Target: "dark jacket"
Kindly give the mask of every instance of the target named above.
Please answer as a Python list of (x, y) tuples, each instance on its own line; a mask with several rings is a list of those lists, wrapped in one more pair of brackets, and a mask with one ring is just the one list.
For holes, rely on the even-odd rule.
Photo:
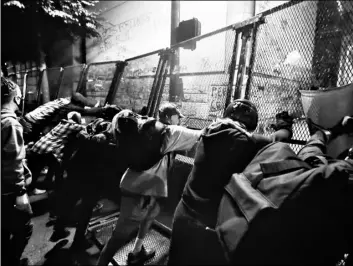
[(233, 173), (241, 173), (262, 147), (271, 142), (271, 139), (260, 135), (248, 133), (235, 123), (224, 120), (220, 120), (211, 124), (205, 131), (197, 147), (193, 169), (190, 174), (183, 193), (182, 199), (187, 206), (198, 214), (204, 224), (210, 227), (214, 227), (216, 222), (218, 208), (223, 192), (224, 186), (228, 183), (230, 178)]

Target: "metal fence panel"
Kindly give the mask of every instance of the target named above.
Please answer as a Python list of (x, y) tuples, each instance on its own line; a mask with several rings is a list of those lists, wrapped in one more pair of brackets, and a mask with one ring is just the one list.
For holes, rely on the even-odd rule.
[[(35, 109), (38, 105), (38, 101), (40, 90), (39, 82), (40, 82), (42, 74), (44, 74), (39, 70), (30, 70), (32, 71), (27, 71), (27, 75), (25, 75), (26, 81), (25, 79), (26, 85), (26, 90), (24, 96), (24, 112), (26, 113)], [(21, 83), (22, 87), (23, 89), (23, 83), (22, 85)]]
[(120, 61), (111, 61), (107, 62), (92, 63), (87, 66), (79, 92), (85, 96), (90, 100), (99, 101), (102, 106), (106, 102), (109, 92), (112, 87), (112, 82), (113, 82), (116, 71), (120, 71), (117, 68), (117, 63)]
[[(230, 69), (236, 33), (232, 28), (197, 41), (196, 50), (185, 50), (180, 47), (180, 65), (172, 74), (180, 77), (183, 85), (183, 95), (176, 99), (176, 103), (179, 107), (182, 113), (189, 118), (183, 121), (183, 125), (195, 128), (202, 128), (211, 123), (214, 118), (222, 116), (225, 106), (229, 87)], [(161, 104), (169, 101), (170, 74), (166, 82)]]
[(79, 83), (81, 82), (82, 75), (86, 65), (82, 64), (78, 65), (65, 67), (63, 71), (63, 75), (62, 79), (58, 93), (57, 98), (71, 97), (73, 93), (77, 91), (77, 90), (80, 85)]
[(127, 59), (127, 65), (125, 68), (116, 93), (112, 103), (124, 108), (130, 109), (139, 112), (143, 107), (147, 107), (154, 79), (155, 79), (158, 64), (160, 56), (158, 52), (132, 60)]
[[(56, 99), (58, 94), (61, 82), (62, 74), (63, 69), (61, 67), (57, 68), (51, 68), (45, 69), (43, 73), (43, 77), (41, 87), (41, 102), (44, 103), (43, 98), (43, 90), (44, 82), (48, 82), (49, 96), (49, 101), (52, 101)], [(48, 81), (46, 81), (44, 77), (46, 77)]]

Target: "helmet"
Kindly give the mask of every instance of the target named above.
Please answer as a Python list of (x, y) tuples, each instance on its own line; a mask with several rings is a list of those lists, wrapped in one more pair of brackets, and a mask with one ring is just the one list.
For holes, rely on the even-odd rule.
[(258, 112), (256, 107), (253, 103), (248, 100), (244, 99), (237, 99), (228, 105), (224, 113), (224, 118), (229, 118), (235, 121), (237, 121), (245, 125), (247, 130), (252, 131), (256, 129), (258, 121)]

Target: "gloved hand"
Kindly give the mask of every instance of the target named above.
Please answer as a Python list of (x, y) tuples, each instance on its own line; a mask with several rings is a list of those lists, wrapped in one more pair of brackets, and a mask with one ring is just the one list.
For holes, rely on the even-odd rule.
[(283, 111), (275, 115), (276, 121), (276, 123), (270, 125), (271, 128), (277, 131), (281, 129), (286, 129), (292, 133), (293, 117), (290, 115), (289, 115), (288, 111)]

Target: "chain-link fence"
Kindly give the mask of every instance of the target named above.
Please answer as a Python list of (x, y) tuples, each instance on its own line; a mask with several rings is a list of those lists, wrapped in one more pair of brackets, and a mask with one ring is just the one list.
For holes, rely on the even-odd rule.
[(117, 82), (117, 75), (119, 75), (122, 70), (120, 66), (125, 64), (124, 62), (118, 61), (111, 61), (105, 62), (92, 63), (88, 65), (84, 73), (82, 83), (78, 91), (90, 100), (99, 101), (100, 105), (104, 105), (108, 100), (108, 96), (110, 91), (114, 90), (115, 83)]
[(85, 64), (81, 64), (79, 65), (64, 67), (62, 79), (60, 85), (58, 93), (57, 98), (71, 97), (73, 93), (77, 91), (77, 90), (80, 86), (80, 82), (82, 82), (82, 76), (84, 69), (85, 71), (86, 66)]
[[(50, 68), (43, 70), (43, 76), (41, 86), (41, 95), (40, 100), (41, 98), (41, 104), (42, 104), (48, 101), (46, 100), (52, 101), (56, 99), (58, 94), (61, 82), (63, 72), (63, 68), (59, 67), (55, 68)], [(46, 85), (49, 91), (49, 99), (43, 99), (43, 90)]]
[[(170, 90), (171, 86), (177, 86), (180, 94), (175, 96), (176, 103), (179, 107), (181, 111), (187, 118), (183, 122), (184, 125), (193, 128), (202, 128), (211, 123), (213, 119), (222, 115), (229, 90), (230, 69), (235, 41), (236, 31), (230, 27), (209, 37), (201, 39), (196, 42), (196, 48), (193, 50), (185, 50), (179, 47), (179, 66), (175, 67), (173, 73), (167, 77), (161, 104), (170, 101)], [(175, 81), (176, 85), (170, 83)]]
[(160, 56), (159, 57), (160, 50), (151, 53), (126, 60), (127, 64), (125, 68), (122, 76), (117, 90), (112, 101), (112, 103), (124, 108), (130, 109), (139, 112), (145, 107), (147, 112), (147, 107), (150, 97), (150, 95), (154, 80), (155, 80)]
[[(295, 118), (293, 133), (293, 138), (299, 140), (305, 140), (309, 137), (309, 133), (303, 111), (299, 91), (321, 88), (334, 87), (347, 84), (353, 82), (353, 58), (351, 50), (353, 45), (353, 16), (352, 12), (353, 6), (352, 2), (340, 1), (305, 1), (301, 2), (293, 2), (262, 13), (265, 20), (258, 28), (253, 48), (252, 62), (246, 96), (258, 106), (260, 120), (257, 131), (266, 134), (272, 133), (268, 126), (274, 122), (274, 114), (287, 109)], [(293, 145), (294, 150), (298, 150), (301, 146)]]
[(35, 70), (27, 71), (24, 77), (25, 81), (25, 86), (26, 84), (23, 97), (24, 95), (24, 113), (30, 112), (31, 111), (35, 109), (38, 105), (39, 98), (40, 92), (40, 87), (39, 85), (42, 78), (42, 76), (43, 72), (37, 69)]

